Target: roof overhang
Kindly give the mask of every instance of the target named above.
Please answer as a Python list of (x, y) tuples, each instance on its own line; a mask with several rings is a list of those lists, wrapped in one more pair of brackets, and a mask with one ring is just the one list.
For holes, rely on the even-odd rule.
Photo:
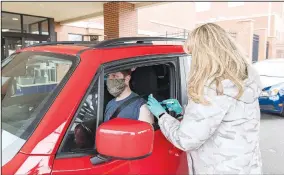
[[(65, 23), (69, 23), (83, 20), (96, 17), (103, 16), (103, 4), (108, 2), (50, 2), (31, 2), (33, 1), (27, 2), (13, 2), (2, 2), (2, 11), (31, 15), (45, 17), (54, 18), (55, 22)], [(128, 2), (135, 4), (135, 8), (141, 8), (159, 4), (163, 3), (165, 2), (145, 2)]]

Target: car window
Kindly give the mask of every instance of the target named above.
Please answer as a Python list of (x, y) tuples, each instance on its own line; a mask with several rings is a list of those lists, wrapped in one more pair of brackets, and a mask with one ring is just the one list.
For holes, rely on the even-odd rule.
[(5, 67), (2, 67), (2, 88), (1, 92), (2, 106), (2, 151), (4, 162), (7, 161), (14, 156), (32, 133), (37, 125), (37, 122), (43, 117), (44, 113), (40, 112), (48, 108), (47, 102), (49, 98), (54, 92), (57, 87), (67, 75), (67, 73), (70, 69), (76, 57), (62, 55), (50, 53), (23, 52), (15, 55), (7, 62), (5, 63)]
[(284, 77), (284, 68), (283, 70), (284, 65), (284, 61), (283, 59), (281, 60), (265, 61), (261, 61), (254, 64), (253, 65), (254, 67), (258, 72), (260, 76), (277, 77)]
[(282, 59), (278, 60), (274, 59), (276, 60), (262, 61), (258, 62), (254, 64), (253, 65), (253, 66), (257, 71), (259, 73), (261, 82), (264, 88), (276, 85), (282, 83), (284, 83), (284, 68), (283, 70), (284, 64), (284, 60)]
[(63, 141), (62, 144), (60, 151), (62, 153), (68, 153), (81, 152), (85, 150), (94, 150), (95, 140), (95, 133), (97, 120), (98, 98), (98, 82), (97, 80), (93, 86), (92, 85), (91, 91), (87, 94), (86, 98), (82, 104), (82, 105), (78, 110), (74, 117), (73, 121), (70, 126), (68, 131), (67, 132)]

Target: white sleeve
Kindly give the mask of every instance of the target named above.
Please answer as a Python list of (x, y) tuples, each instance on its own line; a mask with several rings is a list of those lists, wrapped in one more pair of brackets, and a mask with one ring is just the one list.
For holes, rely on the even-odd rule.
[(184, 116), (182, 120), (180, 121), (174, 118), (168, 114), (163, 115), (159, 120), (159, 125), (161, 130), (167, 139), (174, 145), (178, 148), (184, 151), (193, 150), (199, 148), (206, 140), (212, 136), (215, 131), (219, 126), (227, 112), (229, 108), (227, 97), (221, 96), (217, 96), (213, 99), (208, 99), (211, 104), (207, 106), (205, 105), (195, 103), (191, 100), (186, 108)]
[(149, 110), (146, 104), (145, 104), (141, 106), (140, 109), (139, 119), (140, 121), (149, 122), (147, 123), (153, 124), (154, 122), (154, 118), (152, 114)]

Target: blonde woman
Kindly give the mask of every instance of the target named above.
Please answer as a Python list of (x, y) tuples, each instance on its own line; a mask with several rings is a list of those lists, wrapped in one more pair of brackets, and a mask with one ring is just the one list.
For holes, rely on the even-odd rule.
[[(257, 73), (250, 67), (246, 57), (230, 37), (225, 30), (215, 24), (208, 23), (196, 28), (189, 36), (184, 46), (185, 52), (192, 55), (192, 60), (188, 85), (188, 93), (189, 103), (185, 110), (183, 119), (180, 121), (167, 114), (165, 110), (154, 97), (150, 95), (147, 103), (150, 111), (158, 118), (161, 130), (167, 139), (178, 148), (187, 152), (190, 174), (262, 174), (262, 166), (261, 155), (259, 145), (260, 113), (258, 98), (262, 88)], [(174, 99), (162, 101), (170, 111), (182, 114), (182, 108), (178, 101)]]

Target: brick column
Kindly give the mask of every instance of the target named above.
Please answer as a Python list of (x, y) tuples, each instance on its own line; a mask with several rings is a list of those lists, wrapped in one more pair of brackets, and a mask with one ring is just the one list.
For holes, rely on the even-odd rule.
[(104, 4), (104, 31), (105, 39), (109, 39), (121, 37), (137, 36), (138, 26), (138, 19), (137, 10), (135, 9), (135, 5), (127, 2), (109, 2)]
[(268, 33), (267, 28), (259, 28), (261, 29), (256, 29), (254, 30), (255, 34), (259, 35), (259, 48), (258, 57), (258, 61), (265, 60), (266, 58), (266, 53), (267, 39), (267, 35)]
[(249, 59), (249, 61), (252, 61), (252, 55), (253, 43), (254, 25), (253, 20), (240, 20), (242, 21), (238, 21), (239, 27), (239, 29), (241, 29), (238, 33), (237, 37), (237, 41), (245, 50)]

